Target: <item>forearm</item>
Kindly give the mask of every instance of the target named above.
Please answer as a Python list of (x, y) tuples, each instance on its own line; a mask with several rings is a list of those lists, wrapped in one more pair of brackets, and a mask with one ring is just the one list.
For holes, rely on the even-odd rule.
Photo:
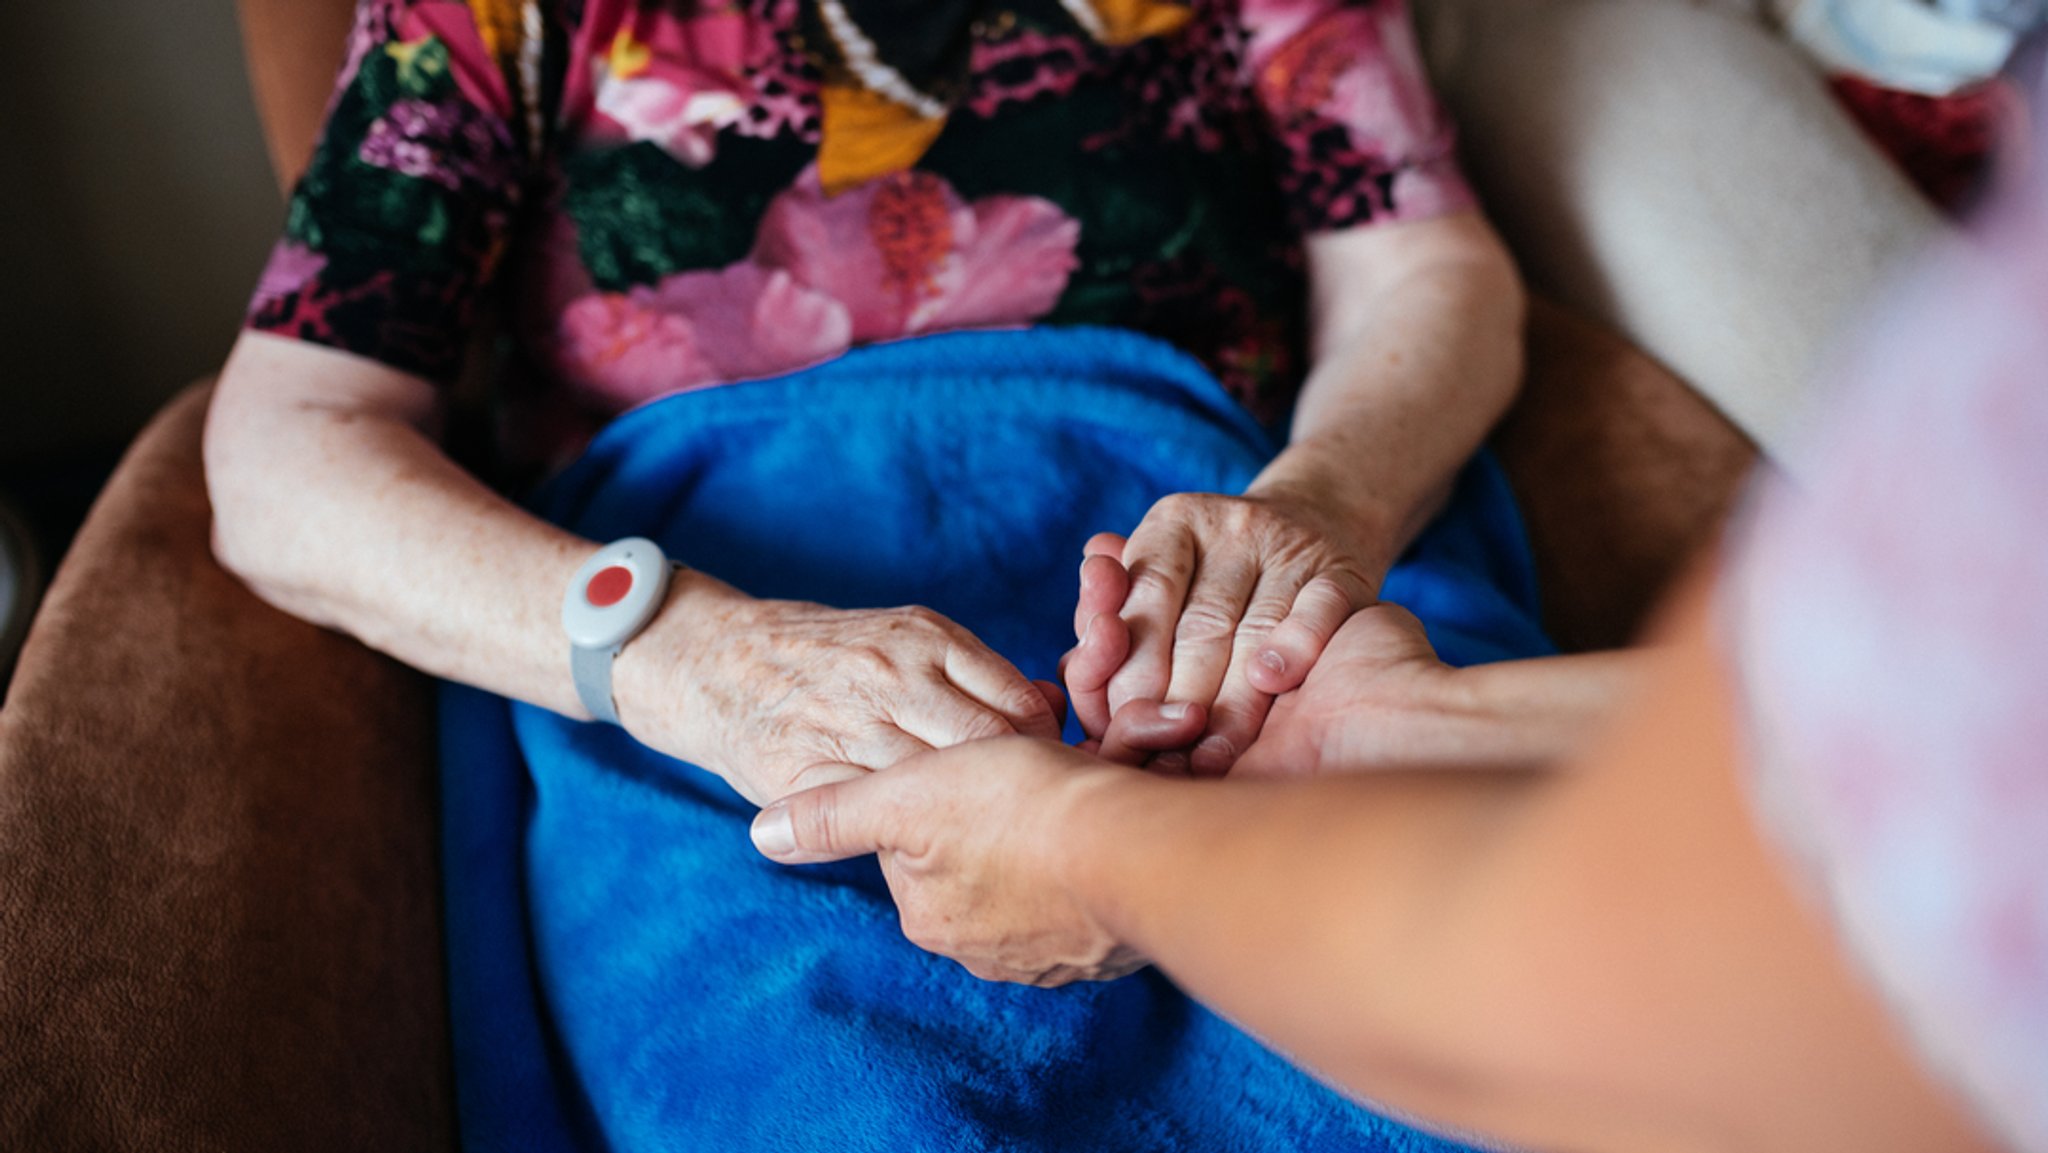
[(1431, 699), (1393, 719), (1363, 713), (1340, 733), (1338, 745), (1328, 750), (1323, 772), (1342, 771), (1356, 767), (1379, 770), (1532, 769), (1560, 764), (1582, 749), (1602, 720), (1618, 711), (1640, 679), (1645, 655), (1638, 651), (1612, 651), (1487, 664), (1446, 671)]
[(1441, 1052), (1428, 1026), (1428, 1005), (1441, 1000), (1442, 940), (1429, 932), (1449, 913), (1471, 854), (1508, 820), (1536, 778), (1474, 774), (1350, 776), (1305, 783), (1174, 782), (1133, 774), (1097, 791), (1065, 837), (1071, 882), (1100, 923), (1199, 997), (1322, 1076), (1380, 1104), (1436, 1119), (1469, 1117), (1473, 1107), (1464, 1097), (1445, 1099), (1455, 1084), (1469, 1087), (1478, 1064), (1459, 1051)]
[(342, 631), (421, 670), (577, 717), (586, 715), (575, 694), (559, 619), (562, 592), (594, 543), (547, 524), (496, 494), (446, 457), (428, 434), (434, 417), (415, 387), (389, 370), (279, 338), (246, 336), (225, 370), (211, 417), (207, 446), (209, 487), (216, 507), (215, 552), (261, 596), (296, 616)]
[(1310, 494), (1335, 501), (1388, 565), (1440, 507), (1459, 468), (1469, 459), (1512, 400), (1522, 373), (1525, 298), (1512, 264), (1484, 224), (1473, 217), (1413, 226), (1433, 231), (1390, 251), (1383, 236), (1338, 234), (1311, 240), (1314, 300), (1314, 366), (1297, 404), (1290, 445), (1252, 484), (1252, 493)]
[(1146, 955), (1196, 996), (1351, 1093), (1431, 1122), (1525, 1148), (1603, 1150), (1987, 1149), (1942, 1089), (1930, 1082), (1827, 928), (1784, 880), (1782, 858), (1759, 837), (1743, 782), (1725, 677), (1704, 639), (1705, 605), (1692, 601), (1672, 645), (1649, 651), (1633, 705), (1557, 772), (1358, 774), (1300, 784), (1174, 782), (1135, 774), (1091, 776), (1071, 792), (1055, 876), (1116, 937)]

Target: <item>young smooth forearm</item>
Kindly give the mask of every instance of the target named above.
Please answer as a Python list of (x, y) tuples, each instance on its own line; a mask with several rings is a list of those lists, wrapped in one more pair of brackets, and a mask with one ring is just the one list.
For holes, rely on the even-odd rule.
[(1481, 217), (1472, 215), (1390, 228), (1424, 230), (1402, 237), (1372, 229), (1310, 238), (1313, 369), (1297, 402), (1289, 446), (1252, 484), (1251, 494), (1313, 493), (1337, 500), (1383, 551), (1379, 565), (1389, 566), (1440, 507), (1458, 470), (1468, 461), (1515, 396), (1522, 374), (1526, 297), (1510, 258)]
[(1356, 774), (1304, 783), (1180, 782), (1107, 771), (1083, 781), (1061, 812), (1060, 884), (1117, 939), (1144, 954), (1190, 991), (1288, 1055), (1362, 1098), (1429, 1123), (1525, 1148), (1610, 1151), (1991, 1149), (1951, 1098), (1924, 1071), (1826, 927), (1786, 879), (1784, 861), (1760, 836), (1742, 782), (1729, 698), (1694, 611), (1688, 645), (1655, 651), (1628, 713), (1558, 768), (1523, 772)]
[(1425, 700), (1415, 701), (1395, 718), (1363, 711), (1327, 745), (1322, 771), (1517, 770), (1559, 765), (1581, 749), (1603, 719), (1622, 707), (1640, 680), (1646, 655), (1641, 651), (1625, 650), (1485, 664), (1446, 671)]

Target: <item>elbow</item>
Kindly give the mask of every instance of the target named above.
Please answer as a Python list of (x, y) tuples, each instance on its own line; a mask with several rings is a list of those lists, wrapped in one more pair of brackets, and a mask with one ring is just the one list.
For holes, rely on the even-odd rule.
[(1480, 374), (1491, 387), (1491, 394), (1483, 398), (1496, 420), (1505, 414), (1521, 394), (1528, 371), (1528, 336), (1532, 307), (1531, 296), (1513, 258), (1501, 240), (1489, 230), (1460, 271), (1471, 313), (1483, 319), (1489, 342), (1499, 350), (1496, 370)]
[(294, 552), (291, 527), (299, 518), (293, 515), (289, 493), (299, 490), (288, 474), (288, 453), (279, 452), (276, 438), (265, 434), (238, 411), (233, 396), (217, 393), (210, 411), (202, 445), (204, 479), (211, 510), (210, 549), (217, 564), (269, 605), (304, 616), (294, 605), (291, 557)]
[(243, 474), (247, 471), (231, 450), (217, 447), (215, 433), (209, 428), (205, 446), (205, 482), (212, 513), (210, 545), (215, 562), (265, 600), (275, 603), (274, 594), (265, 595), (278, 576), (273, 571), (278, 549), (264, 546), (264, 535), (258, 526), (271, 518), (261, 494), (261, 485)]

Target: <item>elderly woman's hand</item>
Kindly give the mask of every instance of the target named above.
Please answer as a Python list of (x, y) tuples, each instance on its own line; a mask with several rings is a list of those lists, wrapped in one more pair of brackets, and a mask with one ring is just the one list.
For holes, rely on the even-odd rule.
[(761, 805), (796, 791), (890, 767), (912, 756), (959, 743), (1015, 733), (1057, 739), (1063, 703), (1055, 685), (1036, 685), (959, 625), (924, 607), (845, 611), (803, 602), (754, 599), (699, 574), (685, 573), (667, 611), (619, 657), (620, 719), (639, 740), (717, 772), (747, 799)]
[[(1333, 503), (1283, 491), (1240, 497), (1183, 493), (1160, 500), (1128, 539), (1104, 533), (1090, 541), (1076, 626), (1079, 641), (1067, 680), (1078, 714), (1091, 736), (1103, 736), (1109, 718), (1131, 701), (1151, 700), (1207, 706), (1209, 729), (1189, 753), (1163, 753), (1160, 767), (1221, 776), (1257, 740), (1274, 696), (1300, 684), (1340, 626), (1358, 610), (1374, 602), (1390, 558), (1381, 557), (1362, 528)], [(1090, 629), (1126, 632), (1114, 641)], [(1095, 557), (1120, 565), (1123, 578)], [(1104, 659), (1111, 648), (1123, 648), (1122, 656)], [(1126, 578), (1121, 597), (1112, 587)]]

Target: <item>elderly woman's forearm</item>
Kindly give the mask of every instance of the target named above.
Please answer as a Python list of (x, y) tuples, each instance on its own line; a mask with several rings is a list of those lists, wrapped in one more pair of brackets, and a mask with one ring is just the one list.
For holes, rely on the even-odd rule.
[[(444, 455), (430, 435), (436, 396), (427, 382), (330, 350), (259, 334), (241, 341), (216, 397), (207, 442), (208, 483), (217, 509), (216, 553), (260, 595), (290, 612), (345, 632), (421, 670), (578, 718), (589, 716), (576, 692), (561, 614), (564, 591), (596, 543), (547, 524), (487, 488)], [(1011, 732), (1054, 735), (1058, 726), (1046, 694), (957, 624), (923, 609), (838, 610), (802, 602), (753, 598), (697, 570), (677, 572), (655, 617), (616, 654), (611, 688), (620, 721), (638, 741), (724, 776), (742, 795), (761, 803), (835, 775), (886, 767), (932, 743), (955, 743)]]
[(223, 374), (210, 416), (206, 447), (209, 491), (216, 509), (216, 555), (260, 596), (294, 615), (349, 634), (419, 669), (574, 716), (584, 715), (570, 676), (558, 615), (562, 591), (592, 543), (534, 518), (471, 476), (443, 454), (430, 435), (436, 415), (431, 386), (383, 367), (315, 346), (254, 334), (244, 337)]
[(1522, 376), (1525, 296), (1511, 261), (1482, 219), (1471, 216), (1310, 239), (1315, 298), (1314, 335), (1315, 365), (1297, 405), (1290, 447), (1255, 482), (1254, 491), (1325, 491), (1371, 525), (1393, 558), (1439, 508), (1458, 469), (1470, 458), (1513, 399)]

